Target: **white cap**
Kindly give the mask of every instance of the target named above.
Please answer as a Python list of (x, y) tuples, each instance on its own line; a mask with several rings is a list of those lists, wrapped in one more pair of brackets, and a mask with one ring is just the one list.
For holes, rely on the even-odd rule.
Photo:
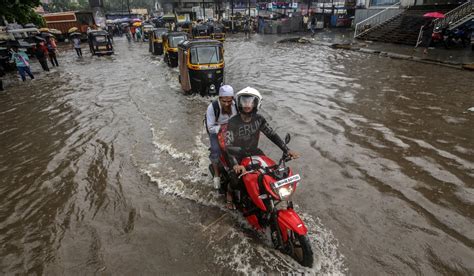
[(234, 96), (234, 92), (233, 88), (229, 85), (224, 85), (220, 87), (219, 92), (219, 97), (232, 97)]

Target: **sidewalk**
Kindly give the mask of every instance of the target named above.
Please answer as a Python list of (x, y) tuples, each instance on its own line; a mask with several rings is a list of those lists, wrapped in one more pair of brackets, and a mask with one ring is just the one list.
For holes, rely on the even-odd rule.
[(414, 46), (359, 40), (353, 39), (353, 31), (345, 29), (325, 29), (315, 34), (313, 38), (308, 34), (304, 33), (304, 38), (315, 44), (322, 44), (330, 47), (363, 52), (398, 59), (411, 60), (415, 62), (420, 62), (440, 65), (460, 69), (474, 70), (474, 53), (469, 45), (467, 48), (458, 47), (451, 49), (445, 49), (441, 47), (435, 48), (429, 48), (428, 54), (423, 55), (423, 48), (419, 48), (415, 49)]

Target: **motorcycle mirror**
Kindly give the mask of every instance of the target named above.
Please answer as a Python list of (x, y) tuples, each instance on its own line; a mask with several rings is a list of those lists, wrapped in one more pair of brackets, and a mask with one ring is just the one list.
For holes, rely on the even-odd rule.
[(290, 134), (288, 132), (285, 137), (285, 144), (288, 144), (290, 142), (291, 138)]
[(237, 155), (241, 152), (242, 148), (240, 147), (227, 147), (227, 151), (231, 154), (233, 155)]

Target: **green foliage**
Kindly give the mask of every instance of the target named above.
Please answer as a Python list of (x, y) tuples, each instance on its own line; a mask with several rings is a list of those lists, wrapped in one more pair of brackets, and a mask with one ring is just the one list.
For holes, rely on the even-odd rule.
[(89, 4), (88, 0), (70, 1), (72, 0), (52, 0), (48, 5), (44, 4), (43, 7), (49, 12), (60, 12), (69, 11), (84, 10), (88, 10), (89, 8)]
[(149, 11), (153, 10), (154, 6), (155, 0), (108, 0), (104, 1), (104, 7), (106, 11), (121, 11), (123, 7), (123, 11), (127, 11), (128, 7), (128, 3), (129, 1), (130, 9), (135, 8), (145, 8)]
[(0, 0), (0, 15), (3, 15), (8, 22), (12, 22), (16, 21), (18, 23), (23, 24), (30, 23), (34, 23), (38, 25), (44, 24), (44, 22), (40, 16), (34, 12), (34, 8), (40, 6), (40, 0)]

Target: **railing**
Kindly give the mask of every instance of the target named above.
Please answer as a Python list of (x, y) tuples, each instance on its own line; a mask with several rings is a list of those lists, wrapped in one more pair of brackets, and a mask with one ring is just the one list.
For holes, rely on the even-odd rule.
[(470, 0), (465, 3), (446, 13), (444, 18), (439, 18), (434, 20), (434, 26), (437, 27), (443, 28), (449, 25), (450, 29), (452, 27), (456, 27), (456, 25), (468, 16), (474, 13), (474, 0)]
[(377, 13), (362, 21), (356, 24), (354, 34), (354, 38), (356, 38), (366, 33), (373, 28), (387, 21), (398, 15), (398, 14), (388, 18), (386, 16), (389, 10), (391, 10), (400, 5), (400, 2), (398, 2), (394, 4)]
[(422, 38), (424, 26), (421, 26), (420, 29), (419, 33), (415, 47), (416, 49), (422, 42)]

